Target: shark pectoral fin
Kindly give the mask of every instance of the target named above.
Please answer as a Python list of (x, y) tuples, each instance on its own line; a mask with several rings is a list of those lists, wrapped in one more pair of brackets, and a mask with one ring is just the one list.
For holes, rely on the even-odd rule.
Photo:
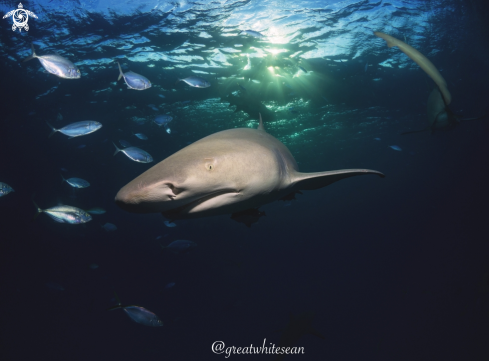
[(311, 328), (312, 329), (309, 329), (307, 333), (315, 336), (325, 340), (326, 338), (320, 333), (316, 330)]
[(369, 174), (376, 174), (383, 178), (386, 176), (382, 173), (374, 170), (364, 169), (347, 169), (343, 170), (340, 170), (310, 173), (304, 173), (296, 172), (293, 176), (292, 183), (295, 183), (295, 189), (302, 190), (313, 190), (321, 188), (329, 185), (333, 183), (342, 179), (354, 176)]

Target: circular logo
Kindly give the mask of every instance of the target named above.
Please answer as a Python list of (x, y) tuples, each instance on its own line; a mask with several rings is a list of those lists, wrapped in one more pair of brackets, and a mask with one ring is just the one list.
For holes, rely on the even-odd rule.
[(20, 28), (27, 26), (28, 19), (28, 15), (26, 11), (23, 9), (16, 9), (13, 15), (13, 19), (14, 25)]

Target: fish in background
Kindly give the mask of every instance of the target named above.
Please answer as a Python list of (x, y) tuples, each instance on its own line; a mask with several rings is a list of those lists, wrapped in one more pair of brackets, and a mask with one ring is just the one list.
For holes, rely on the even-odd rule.
[(176, 224), (172, 222), (168, 221), (164, 221), (165, 226), (169, 227), (170, 228), (176, 227)]
[(80, 224), (86, 223), (92, 220), (92, 217), (88, 213), (81, 209), (75, 207), (62, 205), (43, 210), (34, 202), (35, 207), (37, 208), (37, 212), (33, 220), (37, 218), (38, 214), (45, 213), (52, 219), (59, 223)]
[(159, 319), (157, 315), (143, 307), (134, 305), (123, 306), (120, 300), (115, 292), (114, 293), (118, 303), (118, 305), (107, 309), (110, 311), (119, 309), (123, 309), (130, 318), (137, 323), (147, 326), (159, 327), (163, 326), (163, 322)]
[(62, 182), (66, 182), (65, 181), (71, 186), (75, 188), (85, 188), (90, 186), (90, 183), (87, 181), (80, 178), (73, 177), (71, 178), (65, 179), (62, 174), (61, 176), (62, 178)]
[(167, 246), (164, 246), (160, 245), (163, 251), (164, 250), (168, 250), (174, 253), (182, 253), (187, 252), (192, 249), (196, 247), (197, 245), (195, 242), (187, 240), (176, 240), (172, 242)]
[(148, 138), (147, 136), (142, 133), (133, 133), (133, 135), (142, 140), (147, 140)]
[(402, 150), (399, 146), (395, 145), (390, 145), (392, 146), (388, 146), (394, 150), (398, 151), (402, 151)]
[(245, 35), (256, 38), (260, 39), (265, 37), (266, 36), (257, 31), (251, 30), (242, 30), (238, 35), (244, 34)]
[(172, 133), (171, 132), (171, 128), (170, 130), (168, 123), (170, 123), (171, 122), (173, 118), (171, 116), (167, 115), (158, 115), (154, 120), (155, 123), (159, 126), (163, 126), (168, 134)]
[(39, 56), (36, 53), (33, 44), (31, 44), (31, 50), (32, 52), (30, 56), (22, 61), (25, 62), (31, 60), (35, 58), (39, 59), (41, 64), (46, 71), (57, 76), (61, 78), (70, 79), (79, 79), (81, 76), (80, 70), (69, 60), (60, 56), (61, 55), (54, 54)]
[(14, 192), (13, 188), (8, 185), (8, 184), (1, 182), (0, 183), (0, 197), (4, 196), (12, 192)]
[(131, 147), (131, 144), (127, 141), (123, 140), (119, 140), (119, 142), (121, 145), (121, 146), (126, 148)]
[(47, 282), (46, 285), (50, 290), (57, 291), (64, 291), (65, 289), (60, 284), (50, 281), (51, 282)]
[(98, 207), (94, 207), (86, 211), (87, 212), (91, 214), (99, 215), (107, 213), (106, 212), (106, 210), (102, 208)]
[(49, 136), (50, 138), (54, 133), (59, 132), (72, 138), (86, 135), (90, 134), (96, 131), (102, 127), (102, 124), (96, 121), (83, 121), (72, 123), (62, 128), (58, 129), (54, 128), (50, 123), (46, 122), (48, 126), (52, 129), (52, 131)]
[(192, 76), (182, 79), (178, 79), (176, 83), (182, 81), (189, 85), (190, 86), (198, 88), (207, 88), (211, 86), (211, 84), (206, 80), (202, 78), (194, 76)]
[(99, 268), (99, 265), (94, 263), (90, 263), (88, 267), (91, 269), (95, 270), (95, 269)]
[(143, 163), (148, 163), (153, 162), (153, 159), (151, 155), (145, 151), (139, 148), (135, 147), (130, 147), (122, 149), (118, 148), (115, 143), (113, 143), (116, 149), (114, 156), (118, 153), (121, 152), (125, 154), (128, 158), (136, 162)]
[(167, 115), (159, 115), (155, 117), (154, 122), (159, 126), (166, 125), (171, 122), (173, 118), (171, 116)]
[(117, 228), (114, 224), (110, 223), (106, 222), (108, 223), (105, 223), (105, 224), (101, 226), (105, 231), (109, 232), (117, 230)]
[(119, 63), (120, 62), (117, 62), (120, 72), (118, 79), (118, 82), (123, 77), (128, 89), (140, 90), (144, 90), (147, 89), (151, 87), (151, 82), (145, 77), (139, 74), (129, 71), (125, 73), (122, 72), (122, 69)]

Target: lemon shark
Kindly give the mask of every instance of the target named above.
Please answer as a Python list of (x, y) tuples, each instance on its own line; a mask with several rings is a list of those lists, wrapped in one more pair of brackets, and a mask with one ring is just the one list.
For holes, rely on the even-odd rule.
[(431, 92), (428, 98), (427, 106), (428, 126), (421, 130), (405, 132), (400, 134), (407, 134), (428, 131), (443, 130), (451, 129), (462, 121), (475, 120), (481, 119), (487, 116), (463, 119), (453, 113), (448, 106), (451, 102), (452, 98), (447, 86), (446, 81), (434, 65), (429, 59), (416, 49), (402, 41), (385, 33), (379, 32), (374, 32), (374, 35), (385, 40), (388, 47), (397, 47), (416, 63), (420, 66), (423, 71), (435, 82), (436, 86)]
[(427, 108), (428, 121), (429, 125), (424, 129), (416, 131), (401, 133), (405, 134), (421, 132), (428, 130), (434, 131), (436, 129), (445, 128), (453, 126), (457, 121), (448, 107), (451, 101), (451, 95), (447, 87), (446, 81), (434, 65), (429, 59), (416, 49), (400, 40), (387, 34), (380, 32), (374, 32), (374, 35), (385, 40), (388, 47), (397, 47), (424, 70), (427, 75), (434, 81), (437, 86), (431, 92), (428, 99)]
[(310, 173), (301, 173), (293, 156), (284, 144), (266, 132), (260, 115), (260, 122), (257, 129), (245, 128), (238, 128), (221, 131), (200, 139), (170, 156), (140, 175), (119, 190), (115, 198), (116, 205), (127, 211), (137, 213), (160, 213), (169, 220), (186, 219), (227, 214), (238, 214), (243, 211), (256, 209), (263, 205), (291, 195), (303, 190), (315, 190), (329, 185), (344, 178), (361, 175), (372, 174), (384, 177), (379, 171), (365, 169), (349, 169)]
[(416, 49), (407, 44), (402, 41), (387, 34), (380, 32), (374, 32), (374, 35), (385, 40), (389, 48), (393, 47), (397, 47), (416, 63), (418, 64), (435, 83), (438, 87), (442, 95), (445, 105), (448, 106), (451, 102), (451, 95), (447, 87), (447, 83), (440, 73), (434, 65), (429, 59)]

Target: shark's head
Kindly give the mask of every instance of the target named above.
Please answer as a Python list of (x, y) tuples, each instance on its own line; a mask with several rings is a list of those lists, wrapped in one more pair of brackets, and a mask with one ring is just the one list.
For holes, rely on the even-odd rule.
[(136, 178), (121, 189), (117, 194), (115, 200), (118, 206), (126, 211), (138, 213), (147, 213), (160, 212), (169, 218), (177, 219), (184, 215), (206, 212), (216, 214), (218, 210), (246, 199), (249, 190), (254, 188), (260, 181), (254, 176), (249, 177), (249, 173), (243, 174), (243, 168), (255, 174), (259, 173), (252, 165), (257, 162), (250, 156), (243, 155), (243, 153), (234, 151), (232, 143), (222, 142), (211, 148), (197, 142), (187, 147), (167, 158)]

